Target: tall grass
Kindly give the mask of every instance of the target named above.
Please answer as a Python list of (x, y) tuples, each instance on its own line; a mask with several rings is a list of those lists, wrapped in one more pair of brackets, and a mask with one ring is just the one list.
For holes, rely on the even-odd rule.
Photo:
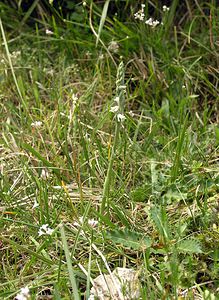
[[(64, 6), (60, 8), (43, 1), (35, 1), (24, 11), (25, 1), (6, 3), (0, 3), (1, 19), (0, 74), (0, 127), (0, 223), (1, 233), (0, 244), (2, 265), (0, 269), (0, 299), (13, 299), (28, 285), (30, 299), (89, 299), (91, 287), (95, 285), (95, 278), (102, 273), (113, 278), (113, 271), (118, 267), (133, 269), (139, 278), (141, 299), (218, 299), (218, 293), (218, 139), (218, 57), (217, 53), (218, 9), (216, 2), (195, 1), (189, 2), (172, 1), (170, 11), (163, 11), (160, 1), (148, 1), (143, 9), (137, 2), (126, 0), (101, 3), (94, 1), (68, 3), (67, 13)], [(150, 26), (144, 22), (150, 18), (160, 21), (158, 25)], [(143, 14), (143, 21), (134, 18), (136, 12)]]

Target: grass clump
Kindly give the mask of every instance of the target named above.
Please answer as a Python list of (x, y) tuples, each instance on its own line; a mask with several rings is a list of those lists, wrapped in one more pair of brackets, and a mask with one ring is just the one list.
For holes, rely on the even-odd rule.
[(96, 2), (76, 3), (65, 13), (64, 8), (59, 8), (43, 1), (34, 1), (32, 6), (28, 8), (1, 3), (0, 10), (6, 12), (1, 20), (0, 75), (1, 118), (0, 151), (1, 155), (0, 172), (0, 221), (1, 235), (0, 242), (2, 266), (0, 270), (0, 298), (7, 299), (89, 299), (91, 287), (95, 285), (95, 278), (100, 274), (110, 275), (116, 268), (121, 267), (135, 270), (140, 280), (140, 299), (218, 299), (218, 256), (219, 234), (218, 210), (219, 206), (218, 155), (219, 136), (218, 121), (218, 56), (217, 52), (218, 8), (215, 2), (196, 1), (192, 4), (173, 1), (169, 10), (155, 0), (138, 7), (135, 1), (106, 1), (105, 6)]

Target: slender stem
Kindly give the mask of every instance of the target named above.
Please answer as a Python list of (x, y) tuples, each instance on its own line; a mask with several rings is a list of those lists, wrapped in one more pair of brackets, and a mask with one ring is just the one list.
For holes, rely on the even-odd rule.
[(116, 124), (115, 129), (115, 133), (112, 150), (110, 158), (106, 176), (103, 188), (103, 193), (101, 207), (100, 211), (102, 215), (104, 213), (109, 195), (112, 176), (112, 173), (113, 165), (116, 155), (116, 149), (119, 142), (119, 137), (121, 125), (121, 120), (119, 120), (118, 115), (118, 114), (123, 115), (125, 98), (124, 73), (124, 66), (122, 61), (119, 65), (117, 72), (116, 87), (116, 99), (117, 97), (116, 103), (119, 107), (119, 108), (115, 116)]
[(103, 189), (103, 193), (101, 207), (101, 214), (103, 214), (105, 210), (107, 198), (108, 198), (109, 194), (110, 187), (112, 175), (112, 170), (115, 157), (116, 151), (116, 147), (118, 143), (119, 139), (120, 123), (117, 122), (116, 125), (115, 132), (115, 136), (114, 141), (110, 158), (108, 167)]

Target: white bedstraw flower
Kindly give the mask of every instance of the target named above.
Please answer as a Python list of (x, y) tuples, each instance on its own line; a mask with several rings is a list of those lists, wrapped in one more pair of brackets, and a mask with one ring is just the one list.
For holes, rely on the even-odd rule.
[(145, 14), (144, 13), (145, 4), (141, 4), (141, 10), (140, 10), (134, 14), (134, 18), (137, 19), (141, 20), (139, 21), (144, 21)]
[(153, 22), (153, 20), (154, 19), (150, 18), (149, 19), (145, 21), (145, 25), (146, 24), (150, 26), (152, 26)]
[(17, 294), (16, 299), (19, 300), (25, 300), (29, 299), (30, 296), (29, 291), (30, 293), (28, 286), (27, 286), (23, 288), (21, 288), (20, 293)]
[(40, 236), (45, 235), (52, 235), (52, 234), (54, 230), (54, 229), (49, 228), (49, 225), (47, 224), (43, 224), (40, 228), (38, 232), (39, 237)]
[(117, 116), (118, 123), (119, 122), (123, 122), (126, 118), (124, 115), (119, 113)]
[(36, 121), (31, 123), (31, 127), (36, 128), (38, 128), (42, 126), (42, 122), (40, 121)]
[(112, 108), (111, 106), (110, 112), (116, 113), (119, 109), (119, 106), (113, 106)]
[[(93, 228), (97, 226), (98, 223), (99, 222), (93, 219), (89, 219), (87, 223), (89, 226), (93, 227)], [(77, 223), (77, 221), (73, 223), (74, 226), (79, 227), (83, 225), (84, 221), (83, 217), (80, 217), (78, 221)]]
[(164, 12), (165, 12), (169, 11), (169, 7), (168, 7), (165, 5), (164, 4), (162, 8)]
[(160, 23), (158, 20), (154, 20), (151, 18), (149, 18), (149, 19), (145, 21), (145, 25), (146, 24), (154, 28), (155, 27)]
[(160, 22), (158, 20), (154, 20), (156, 21), (153, 21), (153, 27), (156, 27)]
[(51, 30), (47, 29), (46, 30), (46, 35), (53, 35), (54, 34)]
[(134, 113), (131, 111), (129, 111), (129, 115), (132, 117), (134, 117)]
[(52, 5), (54, 0), (49, 0), (49, 4)]
[(98, 223), (99, 222), (93, 219), (89, 219), (88, 221), (88, 225), (92, 227), (93, 228), (95, 228), (97, 225)]
[(136, 13), (135, 12), (134, 17), (136, 19), (140, 19), (138, 20), (143, 21), (145, 16), (145, 14), (141, 11), (140, 11)]

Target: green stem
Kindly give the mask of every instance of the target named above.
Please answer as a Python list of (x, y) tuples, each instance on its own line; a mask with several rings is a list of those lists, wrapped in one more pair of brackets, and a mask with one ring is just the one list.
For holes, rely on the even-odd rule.
[(120, 62), (117, 72), (116, 87), (116, 95), (119, 100), (117, 104), (118, 106), (119, 104), (119, 111), (115, 114), (116, 123), (114, 140), (111, 154), (108, 167), (106, 176), (103, 188), (103, 193), (101, 207), (100, 211), (102, 215), (104, 214), (106, 206), (109, 196), (112, 173), (113, 164), (115, 159), (116, 153), (116, 148), (118, 144), (119, 140), (119, 136), (121, 124), (120, 123), (121, 120), (118, 120), (117, 115), (118, 117), (118, 113), (123, 114), (124, 108), (125, 97), (124, 92), (124, 65), (122, 61)]
[(101, 207), (101, 214), (104, 214), (105, 209), (107, 200), (109, 196), (110, 187), (112, 175), (112, 170), (116, 152), (116, 148), (119, 140), (120, 122), (116, 122), (115, 135), (114, 141), (111, 154), (106, 176), (103, 189), (103, 193)]

